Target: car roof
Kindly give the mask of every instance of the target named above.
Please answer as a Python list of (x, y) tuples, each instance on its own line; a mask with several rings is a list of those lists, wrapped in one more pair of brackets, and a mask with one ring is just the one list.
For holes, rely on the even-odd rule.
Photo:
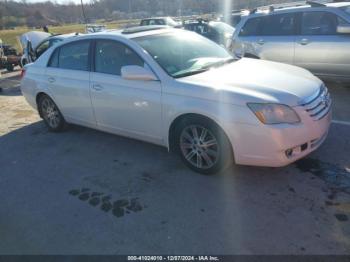
[(76, 33), (70, 33), (68, 34), (63, 34), (53, 35), (49, 38), (51, 39), (53, 38), (60, 39), (65, 39), (70, 37), (80, 35)]
[[(295, 2), (283, 4), (275, 5), (278, 8), (276, 8), (271, 12), (269, 12), (269, 6), (258, 7), (258, 12), (249, 14), (249, 13), (245, 14), (245, 16), (250, 17), (261, 16), (279, 13), (283, 13), (297, 11), (304, 11), (310, 9), (310, 8), (315, 9), (321, 10), (325, 8), (338, 8), (346, 6), (350, 6), (350, 1), (348, 2), (339, 2), (323, 3), (319, 3), (322, 5), (318, 6), (314, 6), (310, 4), (306, 4), (305, 2)], [(274, 5), (271, 5), (271, 7), (274, 7)]]
[(172, 27), (166, 26), (161, 26), (154, 25), (150, 26), (141, 26), (133, 27), (121, 30), (110, 30), (88, 34), (77, 35), (74, 39), (75, 40), (91, 39), (100, 37), (104, 37), (117, 36), (122, 37), (126, 39), (131, 39), (139, 37), (154, 35), (162, 34), (171, 32), (175, 32), (183, 29), (177, 29)]

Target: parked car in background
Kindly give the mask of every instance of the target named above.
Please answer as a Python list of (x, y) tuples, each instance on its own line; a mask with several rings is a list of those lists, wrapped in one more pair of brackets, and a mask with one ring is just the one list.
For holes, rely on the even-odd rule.
[(3, 44), (2, 40), (0, 38), (0, 69), (2, 68), (6, 68), (7, 71), (11, 72), (13, 71), (15, 66), (20, 65), (20, 55), (18, 54), (16, 49), (10, 45)]
[(225, 16), (226, 15), (221, 15), (218, 19), (218, 21), (225, 22), (232, 26), (232, 27), (236, 27), (239, 22), (241, 21), (242, 15), (244, 12), (244, 10), (232, 10), (229, 14)]
[(48, 49), (58, 43), (70, 37), (77, 35), (76, 33), (57, 35), (52, 35), (48, 33), (44, 32), (37, 31), (33, 31), (24, 34), (20, 37), (20, 41), (23, 49), (23, 55), (21, 59), (21, 65), (23, 66), (28, 63), (31, 63), (35, 61)]
[(85, 33), (89, 34), (90, 33), (102, 32), (107, 30), (107, 27), (105, 25), (97, 24), (87, 24), (85, 28)]
[(79, 36), (69, 39), (48, 50), (34, 63), (26, 66), (21, 85), (22, 92), (30, 105), (37, 110), (51, 131), (62, 131), (67, 123), (73, 123), (161, 145), (179, 154), (186, 165), (195, 171), (205, 174), (214, 174), (231, 164), (235, 159), (236, 164), (267, 166), (284, 166), (305, 156), (319, 147), (326, 138), (331, 120), (331, 101), (326, 86), (308, 71), (298, 67), (272, 62), (245, 58), (237, 61), (222, 47), (196, 33), (178, 29), (151, 26)]
[(234, 10), (236, 11), (232, 11), (231, 16), (229, 18), (228, 22), (231, 26), (236, 27), (236, 26), (241, 20), (242, 15), (242, 11)]
[(210, 22), (202, 19), (198, 19), (196, 20), (190, 20), (186, 21), (183, 23), (184, 29), (191, 31), (193, 31), (209, 39), (226, 48), (230, 46), (233, 34), (235, 30), (234, 28), (227, 24), (222, 22), (216, 21), (210, 21)]
[(350, 81), (350, 2), (334, 3), (323, 4), (311, 2), (307, 5), (292, 7), (275, 8), (271, 7), (267, 10), (251, 14), (242, 18), (241, 22), (237, 27), (233, 37), (232, 45), (230, 49), (238, 58), (244, 56), (281, 62), (291, 64), (302, 67), (309, 70), (316, 75), (325, 79), (333, 79), (346, 81)]
[(170, 17), (156, 17), (152, 18), (142, 19), (140, 23), (140, 26), (158, 25), (163, 25), (178, 28), (182, 27), (182, 26), (181, 22), (177, 22), (173, 19)]

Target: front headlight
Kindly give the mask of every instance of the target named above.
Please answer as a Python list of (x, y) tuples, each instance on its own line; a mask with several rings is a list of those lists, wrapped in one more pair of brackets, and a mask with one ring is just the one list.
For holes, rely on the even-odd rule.
[(248, 106), (253, 112), (260, 121), (264, 124), (280, 124), (284, 123), (291, 124), (300, 123), (300, 119), (296, 112), (290, 107), (286, 105), (281, 104), (265, 103), (247, 103)]

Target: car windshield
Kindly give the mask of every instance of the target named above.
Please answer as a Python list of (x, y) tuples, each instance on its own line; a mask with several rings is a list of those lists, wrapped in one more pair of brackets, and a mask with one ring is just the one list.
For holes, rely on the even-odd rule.
[(173, 33), (168, 33), (156, 35), (140, 37), (134, 39), (138, 44), (142, 46), (167, 73), (173, 77), (178, 78), (196, 74), (206, 71), (213, 67), (217, 67), (233, 61), (232, 56), (223, 48), (210, 40), (192, 32), (180, 31)]
[(233, 34), (235, 29), (231, 26), (225, 23), (221, 22), (210, 22), (209, 24), (213, 27), (219, 32), (225, 34)]
[(350, 4), (349, 6), (345, 6), (341, 8), (343, 10), (349, 14), (350, 16)]

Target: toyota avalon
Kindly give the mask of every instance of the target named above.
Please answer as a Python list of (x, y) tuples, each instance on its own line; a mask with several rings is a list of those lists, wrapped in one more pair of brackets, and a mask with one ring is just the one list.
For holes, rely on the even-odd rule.
[(278, 167), (287, 165), (307, 155), (319, 147), (326, 138), (331, 120), (331, 100), (327, 89), (323, 82), (306, 70), (295, 66), (246, 58), (235, 60), (225, 49), (213, 42), (195, 33), (167, 27), (147, 26), (126, 29), (122, 31), (111, 31), (73, 37), (49, 49), (36, 62), (25, 67), (20, 89), (30, 105), (36, 109), (50, 130), (55, 132), (62, 131), (68, 122), (160, 145), (178, 153), (188, 167), (202, 174), (215, 174), (231, 164)]

